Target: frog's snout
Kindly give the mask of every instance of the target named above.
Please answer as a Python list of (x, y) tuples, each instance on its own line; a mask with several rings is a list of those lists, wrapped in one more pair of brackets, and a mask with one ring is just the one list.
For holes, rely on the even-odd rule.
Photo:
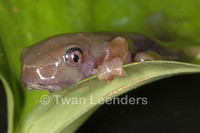
[(57, 67), (54, 66), (56, 65), (50, 65), (44, 66), (44, 64), (42, 68), (42, 66), (29, 65), (25, 64), (25, 66), (22, 62), (21, 75), (21, 82), (25, 88), (29, 90), (34, 89), (50, 90), (54, 87), (58, 88), (59, 86), (55, 84), (59, 83), (57, 76), (58, 75), (60, 75), (56, 72), (58, 72)]
[(32, 83), (30, 79), (26, 74), (25, 76), (24, 72), (22, 72), (20, 81), (21, 81), (22, 84), (26, 89), (31, 90), (32, 89), (31, 84), (33, 84), (33, 81)]
[(29, 90), (36, 89), (43, 89), (47, 90), (50, 88), (46, 85), (48, 84), (46, 82), (48, 81), (42, 81), (40, 80), (42, 79), (38, 78), (38, 74), (34, 71), (36, 71), (36, 69), (26, 68), (22, 68), (21, 77), (21, 79), (20, 80), (24, 87)]

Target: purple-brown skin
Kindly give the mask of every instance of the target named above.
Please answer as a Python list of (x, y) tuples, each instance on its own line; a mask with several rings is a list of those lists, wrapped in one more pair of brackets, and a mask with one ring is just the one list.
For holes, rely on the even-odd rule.
[(169, 50), (158, 44), (154, 41), (140, 34), (127, 33), (98, 32), (100, 33), (80, 33), (66, 34), (54, 36), (46, 39), (40, 42), (28, 47), (24, 48), (21, 55), (21, 81), (25, 88), (29, 89), (41, 89), (48, 90), (51, 92), (65, 88), (83, 79), (92, 75), (97, 74), (99, 80), (106, 80), (110, 81), (114, 79), (114, 77), (125, 77), (126, 73), (122, 67), (123, 64), (127, 64), (133, 62), (149, 60), (160, 60), (161, 58), (167, 60), (178, 60), (178, 56), (174, 56), (174, 52), (169, 52)]

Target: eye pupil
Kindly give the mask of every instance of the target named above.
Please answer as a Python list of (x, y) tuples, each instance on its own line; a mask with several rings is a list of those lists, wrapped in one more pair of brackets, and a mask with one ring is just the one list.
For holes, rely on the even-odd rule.
[(78, 55), (74, 55), (73, 61), (76, 63), (79, 61), (79, 56)]

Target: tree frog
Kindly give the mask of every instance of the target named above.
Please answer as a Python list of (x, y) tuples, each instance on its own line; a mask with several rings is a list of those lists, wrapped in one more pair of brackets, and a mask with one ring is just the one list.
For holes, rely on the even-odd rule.
[(28, 90), (33, 89), (41, 89), (48, 90), (51, 92), (65, 88), (83, 79), (92, 75), (97, 74), (99, 80), (103, 80), (112, 81), (116, 77), (126, 77), (126, 73), (123, 68), (123, 64), (127, 64), (132, 62), (136, 62), (150, 60), (180, 60), (181, 56), (177, 53), (169, 50), (152, 39), (140, 34), (132, 33), (125, 33), (103, 32), (90, 33), (84, 32), (86, 33), (76, 33), (57, 35), (46, 39), (33, 45), (27, 47), (23, 49), (20, 59), (21, 61), (21, 82)]

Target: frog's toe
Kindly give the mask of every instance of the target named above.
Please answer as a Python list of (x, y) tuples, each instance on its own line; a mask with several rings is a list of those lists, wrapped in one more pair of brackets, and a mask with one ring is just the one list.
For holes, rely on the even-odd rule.
[(123, 69), (123, 64), (122, 60), (118, 57), (117, 57), (113, 59), (111, 63), (113, 71), (114, 76), (121, 77), (125, 77), (126, 75), (126, 73)]
[(114, 79), (115, 75), (117, 77), (124, 77), (126, 76), (126, 72), (124, 71), (122, 67), (123, 67), (123, 63), (121, 59), (118, 57), (114, 58), (112, 61), (108, 62), (103, 62), (99, 67), (97, 75), (100, 81), (101, 80), (106, 80), (110, 81)]
[(112, 67), (110, 63), (108, 62), (103, 62), (99, 67), (97, 75), (99, 80), (113, 80), (114, 77), (112, 73)]

